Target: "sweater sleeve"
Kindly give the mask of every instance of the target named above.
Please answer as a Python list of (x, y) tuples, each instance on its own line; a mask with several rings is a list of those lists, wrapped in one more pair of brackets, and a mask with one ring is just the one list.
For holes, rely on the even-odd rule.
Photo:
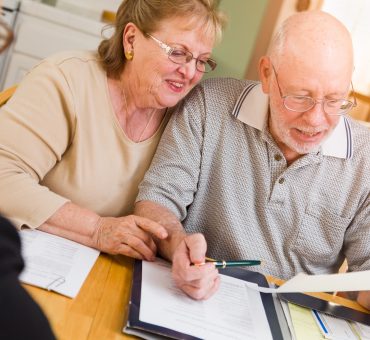
[(59, 208), (68, 200), (56, 194), (40, 184), (44, 177), (55, 165), (62, 158), (73, 138), (75, 119), (73, 97), (65, 77), (58, 66), (52, 62), (44, 61), (33, 69), (24, 79), (11, 99), (1, 108), (0, 115), (0, 212), (11, 220), (19, 228), (25, 225), (35, 229), (44, 222)]

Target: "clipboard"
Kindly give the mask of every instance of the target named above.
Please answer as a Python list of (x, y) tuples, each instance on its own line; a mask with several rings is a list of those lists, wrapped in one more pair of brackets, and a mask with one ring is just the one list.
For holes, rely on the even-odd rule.
[[(156, 339), (165, 338), (191, 340), (195, 340), (199, 338), (156, 325), (143, 322), (139, 320), (140, 310), (142, 277), (142, 261), (138, 260), (135, 260), (133, 277), (133, 281), (129, 306), (128, 318), (123, 329), (123, 333), (138, 335), (146, 339)], [(272, 335), (274, 340), (284, 340), (275, 307), (272, 295), (270, 294), (260, 293), (263, 305), (268, 321)], [(256, 283), (260, 286), (269, 287), (266, 278), (262, 274), (238, 268), (227, 268), (220, 270), (220, 274), (226, 275), (246, 281)]]
[(336, 317), (352, 321), (357, 322), (370, 326), (370, 314), (358, 311), (348, 307), (331, 302), (320, 299), (312, 296), (300, 293), (280, 293), (277, 294), (280, 299), (308, 308), (322, 312)]

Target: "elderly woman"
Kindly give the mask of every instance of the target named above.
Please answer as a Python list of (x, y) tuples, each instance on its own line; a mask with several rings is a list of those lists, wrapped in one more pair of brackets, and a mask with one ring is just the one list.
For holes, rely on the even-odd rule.
[(163, 238), (167, 236), (166, 230), (157, 223), (141, 217), (130, 215), (139, 183), (148, 167), (173, 107), (199, 82), (205, 72), (213, 71), (217, 64), (211, 57), (212, 46), (220, 36), (225, 17), (217, 9), (216, 0), (125, 0), (118, 9), (114, 35), (100, 44), (98, 53), (86, 52), (58, 54), (43, 61), (26, 76), (11, 99), (0, 111), (0, 212), (13, 221), (18, 228), (24, 227), (35, 228), (70, 239), (112, 254), (117, 253), (152, 261), (156, 251), (153, 237)]

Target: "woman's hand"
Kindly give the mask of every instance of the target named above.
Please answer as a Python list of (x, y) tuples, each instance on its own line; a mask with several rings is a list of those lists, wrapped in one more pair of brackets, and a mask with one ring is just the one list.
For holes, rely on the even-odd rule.
[(102, 217), (98, 220), (93, 237), (93, 246), (101, 251), (112, 254), (120, 254), (139, 259), (142, 259), (150, 261), (154, 261), (157, 250), (154, 240), (155, 238), (164, 239), (168, 236), (166, 229), (158, 223), (146, 218), (134, 215), (125, 216), (117, 218), (111, 217)]

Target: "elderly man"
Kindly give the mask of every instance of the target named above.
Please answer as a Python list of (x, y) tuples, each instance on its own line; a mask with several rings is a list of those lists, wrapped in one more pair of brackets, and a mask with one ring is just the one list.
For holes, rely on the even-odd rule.
[[(141, 186), (135, 213), (153, 219), (167, 228), (170, 237), (158, 243), (162, 255), (173, 261), (173, 275), (178, 286), (195, 299), (206, 299), (217, 290), (219, 283), (218, 273), (212, 264), (191, 267), (191, 263), (204, 262), (205, 255), (219, 259), (264, 259), (266, 266), (253, 269), (287, 279), (300, 272), (315, 274), (336, 272), (346, 257), (350, 271), (370, 269), (370, 134), (368, 130), (345, 116), (355, 104), (355, 98), (350, 97), (353, 56), (350, 34), (342, 24), (327, 13), (315, 11), (297, 14), (287, 19), (273, 40), (269, 55), (261, 58), (259, 66), (261, 83), (230, 79), (210, 79), (194, 90), (168, 125), (152, 165)], [(361, 292), (356, 299), (369, 309), (370, 303), (368, 292)]]

